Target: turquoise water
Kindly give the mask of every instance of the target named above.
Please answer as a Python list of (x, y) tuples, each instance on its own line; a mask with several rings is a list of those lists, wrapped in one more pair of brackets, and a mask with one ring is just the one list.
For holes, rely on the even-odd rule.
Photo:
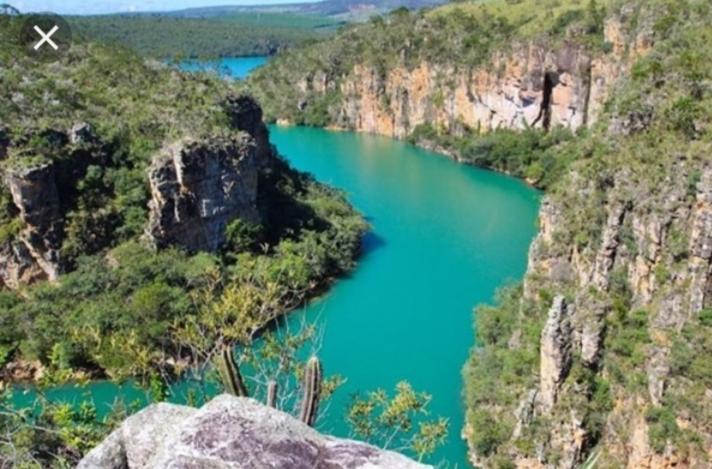
[(204, 60), (192, 59), (183, 61), (179, 64), (179, 68), (185, 71), (192, 72), (201, 72), (205, 71), (218, 73), (223, 76), (238, 79), (242, 79), (248, 76), (250, 72), (266, 63), (269, 57), (265, 56), (256, 56), (254, 57), (235, 57), (212, 60)]
[(319, 353), (327, 373), (338, 373), (349, 379), (334, 397), (329, 414), (321, 429), (339, 435), (348, 435), (342, 411), (355, 391), (382, 388), (392, 390), (397, 382), (404, 379), (432, 396), (431, 413), (450, 418), (450, 432), (446, 445), (431, 459), (434, 463), (445, 460), (452, 466), (466, 467), (466, 447), (460, 436), (463, 420), (461, 368), (474, 341), (472, 324), (474, 304), (490, 301), (496, 289), (506, 283), (523, 277), (528, 246), (534, 235), (539, 194), (516, 179), (458, 164), (445, 158), (387, 138), (309, 128), (271, 126), (271, 140), (295, 168), (313, 173), (318, 180), (345, 190), (351, 202), (366, 216), (374, 228), (365, 238), (365, 255), (352, 275), (337, 282), (326, 296), (311, 303), (305, 312), (294, 313), (289, 320), (299, 322), (301, 314), (323, 325), (324, 335)]
[[(429, 462), (447, 461), (450, 467), (466, 468), (466, 447), (460, 436), (463, 420), (461, 368), (474, 341), (472, 308), (475, 304), (491, 300), (497, 288), (524, 275), (527, 248), (534, 234), (539, 194), (516, 179), (455, 163), (445, 158), (392, 139), (366, 135), (309, 128), (271, 126), (271, 140), (295, 168), (313, 173), (317, 179), (344, 190), (352, 203), (366, 216), (374, 229), (364, 238), (364, 253), (352, 275), (338, 281), (326, 295), (288, 317), (288, 322), (299, 323), (305, 318), (322, 326), (324, 334), (319, 354), (327, 374), (341, 374), (349, 381), (335, 394), (320, 430), (349, 437), (342, 413), (354, 392), (384, 388), (391, 391), (399, 380), (407, 380), (418, 390), (432, 394), (431, 413), (450, 419), (449, 440)], [(90, 394), (102, 415), (107, 412), (117, 396), (140, 407), (148, 401), (145, 393), (130, 385), (96, 382), (86, 387), (63, 386), (45, 392), (51, 401), (77, 402)], [(185, 403), (185, 389), (191, 385), (183, 382), (174, 390), (170, 400)], [(31, 406), (35, 395), (31, 392), (14, 397), (17, 407)], [(250, 66), (250, 59), (223, 59), (226, 64), (248, 61), (237, 68)]]

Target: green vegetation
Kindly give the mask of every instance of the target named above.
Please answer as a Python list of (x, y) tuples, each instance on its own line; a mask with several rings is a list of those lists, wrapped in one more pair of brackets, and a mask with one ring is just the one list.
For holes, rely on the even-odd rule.
[(328, 18), (287, 13), (232, 13), (219, 17), (184, 17), (166, 14), (119, 15), (70, 17), (69, 21), (75, 34), (85, 39), (130, 47), (142, 55), (158, 58), (208, 58), (242, 56), (271, 55), (283, 49), (328, 36), (335, 30), (339, 23)]
[(443, 131), (439, 131), (427, 124), (418, 125), (408, 138), (409, 142), (434, 149), (442, 152), (454, 154), (460, 161), (513, 175), (526, 180), (542, 189), (550, 187), (563, 176), (570, 163), (579, 156), (560, 144), (574, 139), (574, 135), (566, 128), (556, 128), (546, 131), (539, 129), (527, 129), (521, 132), (509, 129), (499, 129), (483, 135), (471, 132), (456, 136)]
[[(228, 231), (229, 242), (222, 253), (192, 255), (176, 250), (153, 252), (138, 242), (147, 220), (148, 193), (145, 175), (152, 156), (165, 142), (185, 136), (218, 135), (226, 131), (229, 121), (220, 101), (233, 92), (231, 83), (207, 76), (189, 76), (163, 67), (151, 68), (130, 51), (89, 44), (75, 46), (62, 61), (48, 66), (31, 63), (13, 47), (2, 48), (2, 61), (15, 64), (4, 75), (0, 87), (0, 113), (12, 141), (5, 167), (32, 161), (39, 155), (57, 169), (65, 221), (61, 253), (71, 271), (58, 285), (38, 284), (10, 299), (0, 318), (4, 322), (2, 346), (4, 360), (20, 357), (37, 359), (46, 365), (53, 351), (60, 350), (68, 367), (98, 371), (114, 378), (150, 375), (166, 354), (179, 354), (180, 347), (171, 333), (183, 321), (200, 313), (193, 297), (210, 282), (214, 296), (198, 305), (205, 308), (234, 290), (264, 304), (261, 317), (254, 319), (256, 329), (277, 314), (302, 301), (307, 293), (322, 287), (327, 280), (351, 268), (365, 225), (339, 193), (323, 186), (277, 160), (272, 171), (262, 173), (260, 209), (264, 223), (260, 227), (233, 222)], [(0, 232), (4, 241), (11, 242), (21, 227), (6, 188), (1, 187)], [(67, 143), (66, 131), (79, 122), (89, 122), (94, 132), (87, 141)], [(2, 40), (11, 45), (16, 21), (3, 17)]]
[(84, 401), (78, 408), (68, 404), (52, 404), (44, 398), (39, 399), (34, 408), (13, 410), (11, 403), (12, 393), (7, 392), (0, 396), (0, 427), (4, 431), (0, 441), (0, 460), (19, 468), (33, 468), (50, 467), (63, 468), (74, 467), (80, 455), (97, 445), (110, 430), (126, 417), (130, 409), (122, 404), (116, 405), (110, 415), (101, 419), (97, 418), (96, 408), (90, 401)]
[[(60, 350), (67, 366), (78, 369), (101, 370), (113, 379), (148, 376), (163, 362), (165, 355), (179, 357), (182, 346), (176, 335), (194, 344), (199, 340), (185, 337), (195, 328), (201, 327), (200, 340), (218, 339), (218, 334), (232, 342), (255, 332), (268, 320), (302, 301), (308, 293), (322, 285), (325, 280), (353, 266), (352, 258), (358, 247), (363, 223), (341, 196), (294, 172), (285, 172), (276, 190), (283, 199), (290, 200), (290, 205), (271, 205), (272, 213), (290, 213), (291, 200), (297, 200), (300, 206), (309, 210), (307, 217), (288, 219), (290, 226), (277, 226), (291, 233), (275, 231), (268, 217), (264, 236), (250, 243), (255, 249), (229, 253), (224, 257), (203, 253), (191, 255), (174, 248), (155, 252), (132, 239), (97, 254), (77, 257), (74, 271), (64, 276), (58, 285), (42, 284), (27, 289), (14, 305), (3, 312), (3, 348), (16, 351), (22, 357), (48, 363), (52, 353)], [(231, 335), (217, 326), (221, 320), (226, 328), (238, 321), (240, 329)], [(301, 190), (286, 186), (306, 184)]]
[(418, 418), (428, 414), (429, 395), (417, 392), (406, 382), (401, 382), (396, 385), (395, 393), (391, 398), (386, 391), (381, 389), (371, 392), (364, 396), (354, 396), (346, 417), (356, 436), (385, 448), (410, 449), (417, 455), (419, 460), (428, 455), (444, 442), (447, 435), (448, 421), (442, 417), (424, 421)]
[[(515, 425), (515, 414), (496, 414), (489, 409), (514, 407), (519, 400), (518, 390), (529, 389), (536, 386), (535, 377), (530, 371), (538, 366), (540, 333), (546, 310), (546, 299), (551, 299), (543, 292), (539, 295), (543, 298), (540, 302), (522, 305), (525, 314), (520, 314), (521, 287), (510, 287), (498, 292), (496, 306), (480, 306), (475, 311), (477, 345), (473, 350), (464, 371), (466, 386), (466, 406), (468, 410), (467, 418), (472, 430), (470, 442), (479, 456), (488, 457), (494, 454), (498, 447), (509, 440)], [(508, 342), (516, 330), (518, 347), (509, 347)], [(530, 435), (522, 435), (522, 443), (531, 439)]]

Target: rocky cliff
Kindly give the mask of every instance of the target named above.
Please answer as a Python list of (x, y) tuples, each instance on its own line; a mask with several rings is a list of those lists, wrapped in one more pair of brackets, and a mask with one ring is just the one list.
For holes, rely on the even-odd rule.
[(630, 76), (622, 77), (602, 117), (586, 137), (563, 146), (581, 156), (543, 200), (539, 216), (540, 230), (530, 249), (527, 272), (521, 290), (506, 292), (497, 308), (478, 310), (478, 347), (465, 368), (469, 409), (467, 435), (475, 464), (490, 467), (509, 461), (520, 467), (577, 467), (595, 462), (603, 467), (708, 467), (712, 452), (711, 412), (712, 376), (709, 366), (712, 307), (712, 157), (710, 115), (705, 109), (712, 96), (705, 83), (712, 75), (707, 54), (698, 52), (695, 38), (710, 36), (708, 10), (675, 10), (672, 3), (665, 32), (646, 57), (637, 62)]
[[(21, 151), (2, 168), (2, 185), (11, 195), (11, 211), (16, 220), (16, 231), (8, 234), (0, 245), (0, 284), (15, 289), (21, 284), (43, 279), (54, 281), (63, 270), (65, 266), (60, 253), (65, 225), (64, 213), (74, 200), (76, 181), (85, 175), (87, 167), (92, 162), (101, 163), (105, 156), (103, 150), (93, 139), (93, 133), (90, 125), (82, 121), (66, 130), (46, 129), (17, 136), (16, 141), (18, 148), (33, 139), (45, 141), (47, 154), (62, 154), (64, 158), (52, 159)], [(15, 149), (9, 135), (5, 133), (3, 155)]]
[[(387, 55), (390, 47), (396, 47), (397, 56), (385, 66), (382, 60), (355, 57), (309, 62), (307, 69), (294, 71), (295, 77), (284, 77), (294, 86), (289, 101), (282, 105), (273, 105), (269, 94), (260, 96), (274, 119), (301, 121), (317, 108), (326, 114), (325, 125), (406, 139), (419, 125), (428, 125), (446, 134), (458, 134), (468, 131), (484, 132), (500, 128), (524, 129), (562, 126), (573, 130), (596, 121), (614, 83), (629, 70), (635, 58), (649, 50), (654, 34), (650, 23), (633, 8), (622, 8), (601, 20), (600, 33), (601, 48), (579, 40), (588, 33), (576, 25), (571, 25), (562, 38), (545, 35), (524, 39), (510, 33), (510, 40), (475, 61), (468, 63), (462, 57), (444, 61), (442, 56), (422, 57), (415, 51), (428, 45), (430, 30), (423, 27), (425, 39), (417, 37), (415, 31), (405, 38), (401, 47), (388, 43), (382, 53)], [(455, 55), (468, 53), (455, 32), (450, 39)], [(274, 73), (269, 68), (256, 76), (260, 86), (265, 86), (259, 75)], [(271, 66), (277, 69), (282, 65), (278, 62)], [(473, 35), (479, 34), (473, 25)]]
[[(609, 173), (610, 185), (595, 198), (595, 204), (586, 201), (588, 183), (571, 187), (566, 203), (555, 196), (546, 201), (540, 215), (541, 230), (531, 248), (522, 304), (546, 306), (549, 293), (557, 293), (543, 319), (539, 348), (538, 381), (522, 394), (518, 407), (535, 409), (526, 418), (516, 412), (517, 437), (547, 419), (548, 433), (538, 429), (536, 457), (514, 457), (521, 466), (543, 467), (553, 463), (559, 467), (576, 467), (590, 454), (606, 453), (601, 461), (633, 467), (704, 467), (712, 439), (706, 425), (706, 410), (687, 407), (678, 401), (700, 392), (699, 399), (709, 398), (710, 389), (703, 387), (693, 391), (689, 376), (680, 373), (681, 346), (689, 330), (709, 315), (704, 309), (712, 306), (712, 160), (707, 159), (697, 180), (697, 163), (679, 161), (667, 168), (664, 186), (633, 185), (636, 177), (625, 171)], [(580, 244), (571, 239), (571, 212), (589, 210), (602, 220), (599, 237)], [(699, 446), (669, 433), (661, 440), (650, 439), (650, 432), (661, 432), (654, 409), (671, 409), (675, 430), (699, 438)], [(596, 408), (605, 388), (609, 409)], [(707, 344), (693, 344), (694, 353), (708, 354)], [(529, 307), (522, 306), (523, 315)]]
[(247, 133), (228, 138), (210, 138), (203, 141), (183, 141), (172, 144), (155, 157), (149, 171), (149, 181), (151, 189), (150, 216), (146, 234), (158, 248), (170, 245), (181, 245), (192, 251), (215, 251), (224, 243), (227, 224), (236, 217), (256, 224), (259, 220), (256, 204), (258, 180), (257, 146)]
[[(208, 135), (185, 138), (165, 144), (153, 157), (145, 176), (149, 184), (151, 195), (146, 233), (149, 240), (156, 247), (179, 245), (191, 251), (215, 251), (224, 243), (226, 225), (237, 217), (253, 223), (259, 222), (257, 203), (259, 173), (270, 167), (273, 155), (260, 107), (247, 96), (229, 96), (223, 100), (222, 106), (234, 132), (228, 135)], [(11, 196), (11, 210), (18, 226), (0, 242), (0, 285), (15, 289), (24, 284), (40, 280), (54, 281), (69, 266), (71, 254), (64, 247), (71, 213), (80, 203), (78, 193), (91, 165), (111, 165), (112, 143), (97, 139), (91, 125), (81, 121), (66, 130), (40, 130), (16, 137), (14, 144), (4, 132), (0, 138), (3, 156), (14, 151), (12, 161), (3, 168), (3, 186)], [(38, 157), (26, 153), (23, 149), (27, 142), (42, 137), (49, 142), (48, 157)], [(108, 233), (105, 239), (97, 239), (91, 248), (100, 249), (116, 241)]]
[(361, 468), (366, 469), (414, 469), (432, 467), (420, 464), (396, 453), (382, 450), (360, 442), (323, 435), (285, 413), (263, 405), (249, 398), (241, 398), (224, 394), (214, 399), (199, 409), (164, 403), (152, 405), (130, 417), (79, 463), (79, 469), (193, 468), (197, 467), (275, 469)]
[[(649, 48), (647, 32), (624, 39), (620, 19), (612, 18), (606, 21), (605, 40), (609, 43), (635, 43), (635, 48), (615, 47), (609, 54), (596, 54), (574, 44), (555, 45), (537, 41), (516, 45), (512, 51), (494, 53), (486, 65), (466, 70), (455, 67), (422, 62), (411, 70), (401, 66), (389, 70), (383, 78), (375, 67), (356, 65), (340, 85), (340, 93), (344, 98), (335, 121), (338, 127), (402, 138), (406, 138), (418, 125), (427, 124), (448, 133), (458, 133), (467, 128), (485, 132), (500, 128), (522, 129), (532, 127), (564, 126), (573, 130), (595, 121), (612, 85), (629, 66), (631, 59)], [(318, 92), (330, 86), (327, 82), (312, 89)]]

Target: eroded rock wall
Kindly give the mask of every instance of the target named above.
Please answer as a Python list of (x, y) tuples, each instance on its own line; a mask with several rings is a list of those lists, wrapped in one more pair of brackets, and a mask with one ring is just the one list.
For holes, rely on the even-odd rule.
[(55, 166), (50, 162), (43, 162), (25, 167), (11, 168), (4, 174), (4, 182), (10, 193), (24, 227), (17, 239), (4, 242), (0, 249), (2, 256), (0, 264), (0, 273), (2, 273), (2, 284), (15, 289), (22, 282), (44, 278), (51, 280), (56, 279), (62, 269), (59, 253), (61, 243), (63, 222), (60, 209), (60, 199), (57, 187)]
[(419, 124), (427, 124), (455, 135), (467, 128), (484, 132), (499, 128), (523, 129), (529, 127), (544, 127), (563, 126), (573, 130), (596, 121), (615, 81), (627, 71), (636, 57), (648, 51), (653, 33), (644, 28), (627, 32), (620, 17), (611, 17), (605, 22), (604, 35), (610, 51), (592, 51), (571, 41), (551, 43), (543, 39), (516, 44), (506, 50), (498, 52), (482, 65), (469, 68), (461, 66), (436, 64), (423, 61), (411, 68), (401, 65), (384, 70), (361, 63), (355, 65), (345, 77), (335, 77), (322, 70), (312, 71), (298, 83), (297, 90), (301, 95), (299, 107), (309, 107), (312, 97), (339, 90), (341, 101), (332, 124), (338, 127), (405, 139)]
[[(249, 96), (228, 96), (221, 102), (231, 128), (225, 135), (189, 136), (166, 144), (153, 158), (146, 176), (151, 190), (150, 215), (146, 229), (149, 240), (156, 246), (179, 245), (191, 251), (203, 250), (216, 251), (225, 240), (225, 228), (230, 221), (238, 217), (250, 222), (260, 221), (256, 204), (258, 189), (258, 173), (271, 167), (273, 151), (259, 105)], [(90, 165), (102, 166), (110, 163), (113, 144), (102, 141), (88, 122), (78, 122), (66, 130), (38, 129), (24, 135), (14, 136), (14, 142), (6, 129), (0, 127), (0, 159), (13, 158), (2, 169), (2, 190), (10, 194), (12, 209), (18, 229), (0, 242), (0, 286), (15, 289), (24, 284), (42, 280), (55, 281), (61, 273), (71, 267), (62, 250), (68, 214), (75, 208), (79, 184)], [(47, 155), (39, 157), (24, 150), (22, 146), (36, 136), (47, 142)], [(114, 241), (110, 238), (105, 241), (107, 246)]]

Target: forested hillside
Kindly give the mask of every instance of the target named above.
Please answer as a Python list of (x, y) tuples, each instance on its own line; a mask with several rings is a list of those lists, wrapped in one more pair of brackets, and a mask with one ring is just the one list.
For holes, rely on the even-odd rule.
[(704, 45), (712, 39), (712, 8), (707, 1), (495, 1), (454, 3), (422, 13), (400, 11), (345, 30), (332, 39), (282, 55), (253, 75), (248, 84), (258, 95), (268, 117), (286, 123), (332, 126), (393, 136), (441, 151), (460, 161), (512, 173), (547, 190), (540, 214), (540, 233), (531, 248), (524, 285), (503, 289), (496, 305), (476, 308), (476, 345), (464, 370), (468, 424), (465, 430), (474, 464), (483, 467), (706, 467), (710, 464), (712, 400), (711, 338), (712, 278), (712, 58)]
[(168, 14), (147, 14), (125, 15), (81, 16), (70, 17), (69, 21), (76, 34), (89, 40), (120, 44), (131, 48), (143, 55), (158, 58), (208, 58), (242, 56), (270, 55), (284, 49), (333, 34), (340, 23), (325, 17), (284, 13), (231, 13), (218, 16), (202, 17), (186, 17)]

